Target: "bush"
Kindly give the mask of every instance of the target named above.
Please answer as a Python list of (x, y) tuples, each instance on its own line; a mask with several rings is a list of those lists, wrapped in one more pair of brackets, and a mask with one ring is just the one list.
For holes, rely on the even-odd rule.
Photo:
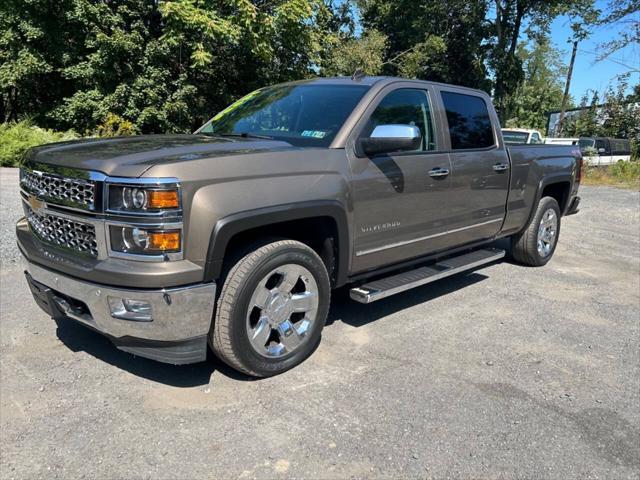
[(586, 166), (583, 181), (584, 185), (607, 185), (618, 186), (635, 189), (640, 189), (640, 162), (636, 161), (620, 161), (615, 164), (608, 166)]
[(43, 144), (75, 139), (79, 137), (74, 131), (59, 132), (34, 126), (25, 121), (14, 123), (4, 123), (0, 124), (0, 166), (5, 167), (16, 167), (20, 165), (26, 151), (31, 147)]
[(620, 161), (610, 167), (610, 173), (616, 178), (622, 181), (626, 182), (630, 182), (637, 181), (640, 176), (640, 162), (636, 161)]
[(125, 119), (113, 113), (109, 113), (105, 118), (101, 124), (93, 132), (96, 136), (101, 137), (128, 136), (137, 134), (138, 132), (135, 126), (132, 122)]
[(640, 138), (633, 138), (630, 140), (631, 146), (631, 160), (634, 161), (640, 162)]

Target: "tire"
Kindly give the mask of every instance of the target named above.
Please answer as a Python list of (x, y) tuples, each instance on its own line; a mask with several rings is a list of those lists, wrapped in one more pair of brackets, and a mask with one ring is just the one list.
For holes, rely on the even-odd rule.
[(544, 197), (539, 202), (534, 217), (526, 229), (513, 237), (512, 242), (512, 255), (515, 260), (520, 263), (531, 266), (543, 266), (550, 260), (555, 251), (560, 233), (561, 221), (561, 214), (559, 206), (556, 200), (551, 197)]
[(318, 345), (328, 312), (331, 292), (328, 274), (322, 260), (311, 248), (300, 242), (289, 240), (279, 240), (259, 247), (239, 259), (228, 271), (219, 297), (210, 342), (216, 356), (233, 368), (254, 377), (266, 377), (279, 374), (303, 362)]

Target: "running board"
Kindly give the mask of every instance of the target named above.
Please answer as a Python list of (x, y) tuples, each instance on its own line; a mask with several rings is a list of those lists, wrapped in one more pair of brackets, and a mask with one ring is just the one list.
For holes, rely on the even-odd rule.
[(368, 283), (351, 289), (350, 294), (351, 299), (361, 303), (370, 303), (407, 290), (433, 282), (498, 260), (505, 256), (505, 250), (490, 248), (486, 248), (444, 260), (435, 264), (418, 268)]

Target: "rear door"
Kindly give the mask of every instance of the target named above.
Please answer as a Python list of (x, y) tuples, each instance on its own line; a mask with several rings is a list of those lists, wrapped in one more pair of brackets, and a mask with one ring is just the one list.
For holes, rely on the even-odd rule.
[(510, 163), (505, 146), (498, 143), (497, 120), (488, 96), (466, 90), (449, 89), (442, 87), (439, 91), (439, 98), (448, 128), (448, 138), (451, 163), (452, 167), (450, 192), (447, 198), (447, 206), (450, 217), (449, 237), (450, 247), (490, 238), (498, 233), (505, 217), (510, 175)]
[[(430, 87), (424, 84), (407, 82), (388, 86), (377, 95), (354, 130), (348, 151), (352, 171), (353, 211), (355, 226), (355, 255), (353, 259), (352, 270), (356, 272), (395, 263), (409, 258), (421, 256), (441, 248), (446, 243), (447, 199), (451, 183), (449, 178), (450, 164), (448, 153), (441, 148), (442, 138), (437, 135), (440, 130), (436, 124), (432, 107)], [(407, 152), (395, 152), (368, 157), (356, 155), (355, 145), (359, 138), (368, 137), (375, 127), (384, 124), (409, 124), (419, 127), (423, 140), (419, 149)]]

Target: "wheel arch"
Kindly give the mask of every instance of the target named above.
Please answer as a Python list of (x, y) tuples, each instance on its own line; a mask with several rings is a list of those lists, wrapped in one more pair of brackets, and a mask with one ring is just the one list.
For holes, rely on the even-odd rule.
[(284, 230), (297, 226), (306, 227), (315, 223), (323, 223), (331, 226), (331, 235), (334, 239), (335, 265), (335, 273), (332, 278), (334, 286), (340, 286), (346, 283), (348, 272), (348, 264), (350, 256), (348, 222), (345, 208), (341, 202), (329, 200), (280, 205), (239, 212), (222, 218), (215, 223), (208, 246), (204, 277), (205, 281), (213, 281), (218, 279), (223, 271), (225, 257), (234, 244), (234, 239), (244, 238), (254, 232), (258, 235), (276, 236)]
[[(564, 215), (569, 203), (572, 188), (573, 178), (571, 174), (561, 173), (556, 174), (549, 174), (540, 180), (528, 219), (523, 229), (527, 228), (533, 219), (537, 210), (540, 201), (546, 193), (553, 193), (552, 197), (556, 199), (560, 207), (561, 214)], [(555, 197), (559, 194), (559, 198)]]

